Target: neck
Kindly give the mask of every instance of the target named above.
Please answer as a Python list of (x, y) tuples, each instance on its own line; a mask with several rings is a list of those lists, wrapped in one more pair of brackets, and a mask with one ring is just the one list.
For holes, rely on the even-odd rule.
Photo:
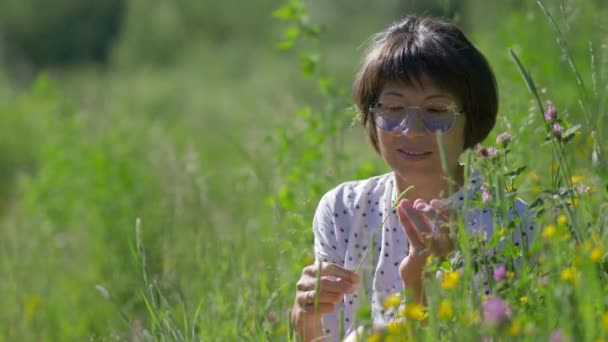
[(429, 175), (425, 175), (416, 177), (412, 177), (405, 179), (397, 176), (396, 179), (398, 195), (413, 184), (414, 188), (409, 191), (405, 198), (413, 201), (417, 199), (421, 199), (428, 203), (433, 199), (439, 199), (447, 197), (461, 188), (464, 181), (464, 168), (460, 165), (457, 166), (447, 178), (443, 172), (438, 173), (436, 177), (430, 177), (435, 180), (429, 180)]

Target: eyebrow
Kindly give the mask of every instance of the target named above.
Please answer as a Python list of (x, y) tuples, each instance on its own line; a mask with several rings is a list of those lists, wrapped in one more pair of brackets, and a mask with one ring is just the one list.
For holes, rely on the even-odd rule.
[[(444, 98), (451, 99), (451, 96), (443, 94), (432, 94), (428, 96), (424, 99), (439, 98)], [(387, 95), (391, 95), (395, 96), (403, 98), (402, 97), (404, 96), (402, 94), (396, 91), (389, 91), (391, 90), (384, 92), (380, 95), (382, 96)]]

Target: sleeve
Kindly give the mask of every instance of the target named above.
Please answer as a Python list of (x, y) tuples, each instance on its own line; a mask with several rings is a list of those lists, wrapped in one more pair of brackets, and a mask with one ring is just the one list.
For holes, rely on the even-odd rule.
[[(338, 241), (336, 229), (334, 208), (335, 206), (335, 192), (331, 191), (322, 198), (318, 206), (313, 219), (314, 247), (315, 258), (316, 262), (328, 262), (337, 264), (343, 267), (346, 247)], [(338, 341), (342, 338), (339, 335), (339, 324), (338, 319), (340, 311), (344, 310), (344, 301), (342, 300), (336, 306), (336, 312), (323, 315), (322, 320), (323, 329), (326, 335), (331, 335), (331, 341)]]
[(344, 265), (344, 259), (346, 246), (338, 241), (336, 227), (334, 220), (334, 208), (335, 198), (332, 198), (333, 192), (328, 192), (321, 200), (318, 206), (313, 219), (314, 246), (315, 262), (328, 262), (340, 265)]

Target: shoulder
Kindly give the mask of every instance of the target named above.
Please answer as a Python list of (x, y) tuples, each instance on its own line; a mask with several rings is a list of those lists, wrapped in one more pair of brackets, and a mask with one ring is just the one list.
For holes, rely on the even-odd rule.
[(346, 210), (357, 205), (362, 197), (379, 197), (392, 190), (392, 186), (394, 181), (394, 177), (392, 172), (375, 176), (366, 179), (349, 181), (341, 183), (324, 194), (319, 204), (319, 207), (326, 207), (334, 209), (342, 209)]

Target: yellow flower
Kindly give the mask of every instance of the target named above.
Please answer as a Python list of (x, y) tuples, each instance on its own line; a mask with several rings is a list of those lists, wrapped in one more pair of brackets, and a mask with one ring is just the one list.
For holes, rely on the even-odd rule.
[(527, 176), (527, 178), (533, 181), (539, 181), (540, 179), (540, 178), (537, 173), (533, 172), (529, 172)]
[(276, 336), (279, 336), (285, 334), (287, 330), (287, 328), (285, 324), (284, 324), (280, 326), (274, 331), (274, 335)]
[(487, 299), (487, 295), (483, 294), (481, 294), (480, 298), (482, 302), (486, 300)]
[(608, 311), (606, 314), (605, 312), (602, 318), (602, 322), (605, 329), (608, 329)]
[(579, 175), (576, 175), (571, 177), (571, 183), (574, 184), (582, 183), (583, 182), (585, 178), (583, 176)]
[(391, 294), (384, 299), (384, 307), (385, 309), (389, 309), (397, 307), (401, 302), (401, 295), (399, 294)]
[(515, 273), (512, 271), (508, 271), (507, 273), (507, 277), (511, 279), (513, 279), (515, 277)]
[(505, 230), (504, 228), (500, 228), (496, 233), (499, 237), (503, 237), (505, 234)]
[(584, 251), (588, 251), (591, 250), (592, 246), (592, 245), (591, 241), (587, 240), (585, 241), (584, 241), (582, 246), (583, 246)]
[(387, 330), (390, 335), (402, 335), (404, 331), (405, 326), (403, 322), (395, 321), (391, 321), (393, 322), (389, 322), (387, 326)]
[(528, 297), (526, 296), (522, 296), (521, 298), (520, 296), (520, 301), (522, 304), (526, 304), (528, 301)]
[(422, 305), (418, 304), (410, 304), (405, 307), (403, 311), (403, 315), (407, 318), (412, 320), (416, 320), (420, 321), (425, 319), (428, 315), (425, 311)]
[(563, 225), (562, 226), (567, 224), (568, 220), (567, 216), (563, 214), (562, 214), (558, 217), (557, 221), (559, 225)]
[(576, 273), (574, 269), (571, 267), (570, 267), (563, 270), (560, 275), (562, 280), (574, 283), (576, 277)]
[(543, 238), (548, 239), (550, 239), (555, 236), (556, 232), (556, 228), (555, 225), (551, 224), (549, 224), (543, 229), (542, 234), (541, 234)]
[(456, 287), (458, 283), (460, 278), (460, 274), (458, 272), (454, 271), (446, 271), (444, 274), (443, 279), (441, 285), (443, 289), (452, 289)]
[(453, 308), (451, 302), (445, 299), (441, 301), (441, 302), (438, 309), (438, 317), (442, 319), (449, 319), (453, 317)]
[(536, 195), (540, 194), (542, 190), (541, 189), (541, 188), (537, 186), (538, 187), (534, 187), (532, 190), (532, 192), (535, 196)]
[(32, 319), (35, 314), (36, 313), (41, 301), (40, 297), (36, 295), (28, 296), (24, 304), (24, 310), (23, 312), (24, 320), (28, 321)]
[(590, 254), (590, 258), (593, 262), (597, 262), (601, 259), (603, 255), (603, 250), (599, 247), (597, 247), (593, 249)]
[(380, 342), (382, 341), (382, 337), (380, 333), (378, 332), (375, 333), (371, 335), (367, 338), (367, 342)]
[(522, 328), (521, 330), (521, 325), (519, 321), (514, 321), (510, 327), (509, 330), (509, 334), (512, 336), (516, 336), (520, 335)]

